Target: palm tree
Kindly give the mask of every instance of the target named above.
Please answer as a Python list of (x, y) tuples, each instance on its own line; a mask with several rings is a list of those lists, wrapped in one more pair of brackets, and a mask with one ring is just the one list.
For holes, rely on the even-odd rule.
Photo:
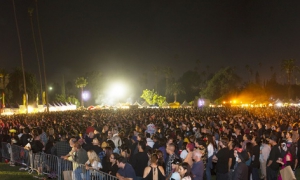
[(77, 88), (81, 88), (81, 106), (84, 106), (83, 101), (83, 96), (82, 98), (83, 92), (83, 88), (86, 87), (87, 83), (88, 84), (87, 80), (83, 77), (78, 77), (75, 81), (75, 85)]
[(152, 69), (153, 72), (155, 77), (155, 91), (158, 91), (158, 76), (161, 71), (161, 69), (157, 66), (153, 66)]
[(44, 76), (45, 92), (46, 104), (47, 108), (47, 112), (49, 112), (48, 94), (47, 81), (46, 71), (45, 62), (44, 51), (43, 46), (43, 42), (41, 34), (40, 26), (39, 22), (38, 5), (38, 0), (35, 0), (36, 8), (36, 13), (37, 21), (39, 36), (40, 41), (41, 51), (43, 66)]
[(6, 83), (6, 78), (7, 78), (9, 74), (7, 73), (5, 69), (0, 69), (0, 76), (2, 79), (2, 86), (3, 88), (2, 91), (3, 89), (2, 94), (2, 102), (3, 106), (1, 107), (5, 107), (5, 98), (4, 100), (5, 95), (7, 82)]
[(167, 89), (167, 94), (173, 95), (174, 97), (174, 102), (178, 101), (177, 100), (177, 96), (180, 94), (185, 94), (185, 91), (181, 83), (177, 82), (173, 82), (175, 83), (170, 84)]
[(290, 93), (291, 89), (291, 79), (295, 70), (298, 70), (298, 66), (296, 66), (295, 61), (294, 59), (285, 59), (287, 60), (283, 60), (281, 64), (281, 70), (285, 72), (287, 77), (288, 89), (288, 97), (290, 100), (291, 91)]
[(253, 72), (252, 68), (248, 65), (245, 65), (246, 70), (249, 72), (250, 76), (249, 81), (251, 82), (252, 77), (253, 73)]
[(22, 45), (20, 35), (18, 23), (17, 18), (16, 10), (15, 6), (15, 2), (16, 1), (12, 0), (14, 13), (15, 22), (16, 26), (18, 39), (19, 45), (20, 54), (21, 62), (22, 71), (23, 79), (24, 92), (26, 99), (26, 104), (25, 102), (26, 109), (26, 113), (28, 113), (28, 98), (26, 85), (25, 74), (24, 64), (23, 53)]
[(166, 82), (166, 88), (165, 95), (167, 95), (167, 91), (169, 84), (169, 80), (173, 72), (173, 70), (169, 67), (165, 67), (167, 68), (164, 68), (162, 72), (165, 76)]
[(174, 102), (178, 101), (177, 100), (177, 96), (180, 94), (185, 94), (185, 92), (184, 88), (181, 83), (177, 82), (174, 83), (169, 86), (168, 85), (167, 92), (167, 93), (174, 96)]
[(32, 16), (34, 9), (32, 8), (28, 8), (28, 12), (29, 14), (31, 27), (33, 40), (36, 54), (37, 61), (38, 65), (39, 75), (40, 91), (41, 99), (42, 99), (43, 90), (42, 86), (43, 82), (42, 84), (42, 78), (41, 71), (40, 62), (37, 46), (35, 35), (33, 24)]
[(5, 92), (7, 82), (6, 81), (6, 80), (9, 75), (5, 69), (0, 69), (0, 76), (2, 79), (2, 83), (3, 91)]
[(140, 83), (146, 88), (148, 84), (148, 74), (146, 73), (142, 73), (142, 75), (140, 77)]

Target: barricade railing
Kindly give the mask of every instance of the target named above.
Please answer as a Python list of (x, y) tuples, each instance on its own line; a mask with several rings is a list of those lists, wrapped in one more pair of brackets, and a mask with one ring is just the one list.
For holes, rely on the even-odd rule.
[(117, 177), (111, 175), (98, 170), (92, 169), (87, 170), (85, 165), (74, 162), (68, 161), (70, 160), (65, 160), (53, 155), (42, 153), (31, 153), (33, 152), (23, 148), (23, 147), (4, 142), (1, 143), (2, 147), (1, 151), (2, 153), (2, 158), (10, 160), (11, 164), (21, 164), (26, 166), (29, 168), (28, 171), (30, 173), (37, 172), (38, 174), (42, 174), (47, 175), (52, 178), (56, 178), (59, 180), (67, 179), (78, 180), (117, 180)]
[(18, 146), (13, 144), (9, 146), (11, 146), (11, 152), (10, 156), (11, 156), (10, 158), (12, 163), (21, 164), (28, 166), (29, 164), (29, 160), (28, 153), (29, 155), (29, 150), (24, 149), (24, 147)]
[(2, 147), (1, 151), (2, 153), (2, 157), (3, 159), (7, 159), (10, 160), (10, 155), (11, 147), (9, 143), (3, 142), (1, 143)]
[[(62, 173), (64, 177), (64, 179), (67, 179), (67, 177), (73, 177), (70, 179), (77, 180), (118, 180), (116, 176), (113, 176), (104, 172), (97, 170), (93, 169), (89, 169), (87, 170), (85, 165), (83, 164), (79, 164), (75, 162), (72, 162), (72, 171), (70, 168), (65, 170), (66, 171), (62, 171)], [(62, 162), (67, 161), (69, 160), (62, 160)]]

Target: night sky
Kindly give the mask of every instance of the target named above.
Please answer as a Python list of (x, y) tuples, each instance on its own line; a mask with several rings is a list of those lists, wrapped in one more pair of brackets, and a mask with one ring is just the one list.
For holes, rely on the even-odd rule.
[[(108, 77), (117, 78), (121, 76), (133, 79), (145, 71), (151, 76), (150, 70), (153, 65), (166, 66), (173, 68), (176, 76), (180, 76), (183, 72), (194, 68), (196, 60), (200, 60), (204, 70), (208, 64), (211, 71), (215, 71), (222, 66), (236, 66), (240, 75), (245, 74), (245, 65), (249, 64), (253, 69), (261, 70), (263, 76), (269, 77), (270, 71), (270, 66), (274, 66), (276, 71), (280, 72), (279, 65), (282, 60), (293, 58), (300, 62), (300, 0), (269, 1), (259, 0), (201, 0), (197, 1), (171, 0), (155, 1), (149, 0), (39, 0), (39, 10), (41, 30), (43, 36), (47, 76), (50, 82), (60, 81), (62, 74), (68, 80), (73, 80), (89, 71), (98, 70), (104, 73)], [(12, 0), (0, 0), (0, 58), (1, 68), (9, 69), (20, 65), (20, 56), (16, 29), (14, 20)], [(34, 0), (15, 0), (24, 56), (25, 70), (37, 73), (37, 62), (34, 49), (27, 7), (34, 7)], [(37, 27), (36, 17), (34, 12), (34, 26)], [(263, 67), (258, 69), (260, 61)], [(37, 36), (37, 29), (34, 30)]]

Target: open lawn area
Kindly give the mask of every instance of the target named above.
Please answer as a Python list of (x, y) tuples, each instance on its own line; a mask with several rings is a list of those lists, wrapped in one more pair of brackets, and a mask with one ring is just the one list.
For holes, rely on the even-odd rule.
[(39, 178), (34, 178), (34, 176), (37, 176), (37, 173), (29, 174), (28, 171), (21, 171), (18, 169), (22, 166), (10, 166), (9, 164), (1, 163), (0, 164), (0, 179), (3, 180), (36, 180)]

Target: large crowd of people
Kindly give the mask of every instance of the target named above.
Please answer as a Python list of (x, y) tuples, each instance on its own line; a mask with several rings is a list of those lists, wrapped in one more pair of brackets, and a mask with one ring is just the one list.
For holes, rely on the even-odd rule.
[[(118, 110), (87, 110), (20, 115), (2, 116), (0, 120), (0, 141), (18, 145), (30, 150), (34, 153), (42, 152), (85, 165), (87, 170), (96, 169), (115, 176), (119, 179), (138, 180), (142, 179), (151, 180), (211, 180), (213, 175), (218, 180), (273, 180), (282, 179), (279, 170), (289, 165), (293, 171), (298, 167), (299, 144), (300, 112), (298, 108), (279, 108), (271, 107), (251, 108), (223, 107), (221, 108), (174, 109), (140, 109)], [(81, 179), (80, 175), (76, 176), (75, 171), (75, 179)]]

